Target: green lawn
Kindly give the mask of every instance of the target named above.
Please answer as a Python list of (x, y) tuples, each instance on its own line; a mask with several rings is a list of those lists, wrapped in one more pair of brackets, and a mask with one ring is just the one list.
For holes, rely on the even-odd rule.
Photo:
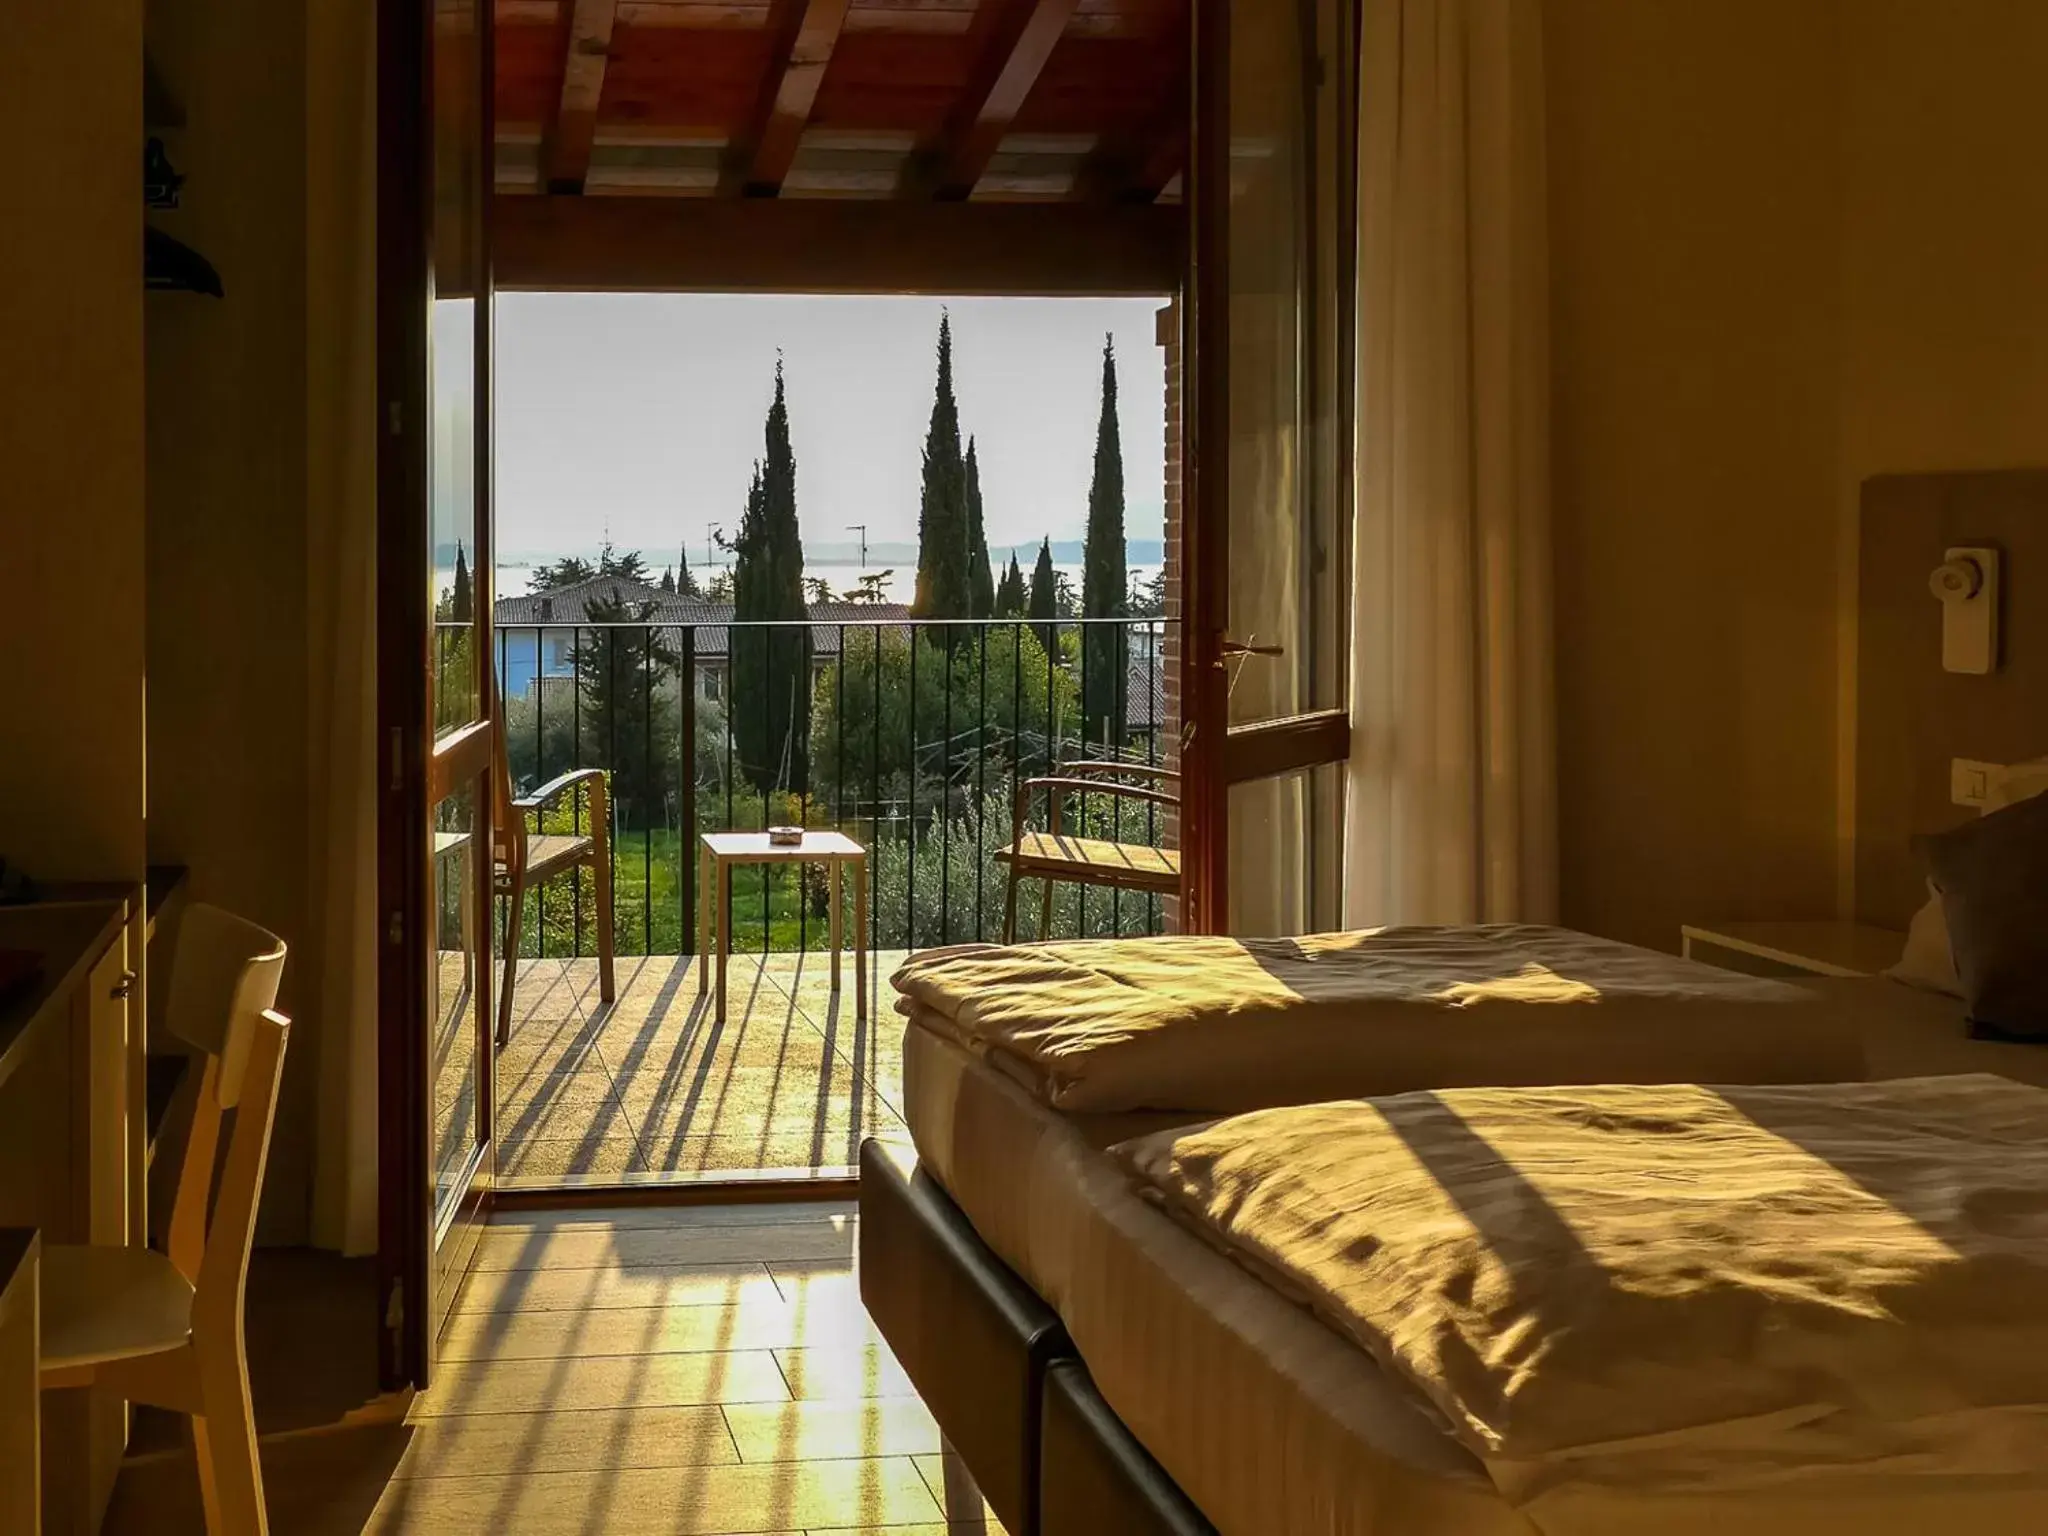
[[(871, 850), (871, 919), (877, 948), (922, 947), (977, 939), (1000, 940), (1006, 871), (990, 854), (1010, 831), (991, 820), (981, 830), (966, 821), (926, 832), (912, 856), (901, 834), (876, 840), (868, 827), (852, 829)], [(614, 842), (616, 942), (620, 954), (678, 955), (696, 952), (697, 906), (709, 893), (692, 891), (680, 833), (664, 830), (620, 832)], [(830, 946), (823, 867), (761, 866), (733, 871), (733, 952), (823, 950)], [(565, 877), (529, 898), (519, 953), (563, 957), (595, 954), (595, 889), (590, 879)], [(1158, 904), (1140, 897), (1062, 886), (1055, 904), (1052, 937), (1159, 932)], [(1036, 939), (1042, 907), (1036, 883), (1027, 883), (1020, 895), (1020, 938)], [(1143, 840), (1136, 825), (1125, 828), (1126, 840)]]

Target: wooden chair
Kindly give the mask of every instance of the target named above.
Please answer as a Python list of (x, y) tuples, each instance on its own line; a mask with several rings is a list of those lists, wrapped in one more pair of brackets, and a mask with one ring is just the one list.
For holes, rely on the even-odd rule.
[[(247, 1271), (289, 1026), (273, 1009), (286, 948), (275, 936), (216, 908), (193, 904), (182, 918), (164, 1023), (203, 1063), (163, 1254), (141, 1247), (49, 1245), (43, 1255), (40, 1383), (44, 1389), (100, 1385), (127, 1399), (190, 1415), (208, 1531), (214, 1536), (263, 1536), (267, 1523), (244, 1349), (243, 1306)], [(216, 1193), (213, 1186), (223, 1116), (232, 1108), (235, 1118)]]
[[(993, 855), (1008, 866), (1003, 942), (1016, 943), (1017, 886), (1021, 878), (1036, 877), (1044, 884), (1040, 935), (1050, 933), (1054, 886), (1059, 881), (1171, 896), (1180, 892), (1181, 866), (1178, 851), (1068, 835), (1062, 831), (1062, 805), (1066, 795), (1093, 793), (1178, 808), (1178, 796), (1164, 789), (1134, 787), (1117, 781), (1138, 776), (1178, 787), (1177, 771), (1140, 764), (1086, 761), (1063, 765), (1058, 775), (1028, 779), (1018, 786), (1011, 844)], [(1048, 807), (1048, 831), (1026, 830), (1033, 793), (1044, 790)]]
[[(497, 1026), (497, 1045), (502, 1050), (509, 1042), (523, 906), (528, 889), (588, 865), (595, 885), (601, 1001), (615, 1002), (615, 947), (607, 774), (599, 768), (580, 769), (561, 775), (522, 799), (513, 797), (503, 732), (499, 731), (494, 776), (497, 800), (494, 828), (493, 893), (509, 901)], [(584, 834), (544, 834), (527, 824), (581, 787), (585, 795)]]

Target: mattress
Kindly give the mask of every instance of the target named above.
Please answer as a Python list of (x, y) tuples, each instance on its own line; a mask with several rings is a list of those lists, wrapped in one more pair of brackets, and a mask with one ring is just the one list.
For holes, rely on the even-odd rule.
[(1409, 1390), (1310, 1314), (1144, 1201), (1101, 1149), (1134, 1133), (1143, 1117), (1062, 1116), (958, 1045), (913, 1023), (905, 1036), (906, 1117), (922, 1164), (962, 1208), (992, 1249), (1059, 1313), (1107, 1403), (1225, 1536), (1642, 1536), (1707, 1536), (1741, 1520), (1747, 1536), (1828, 1536), (1954, 1528), (1993, 1534), (2043, 1528), (2039, 1491), (1982, 1480), (1964, 1489), (1936, 1478), (1862, 1489), (1658, 1500), (1566, 1487), (1546, 1495), (1540, 1523), (1509, 1505), (1476, 1460), (1441, 1431)]
[(922, 1165), (954, 1198), (992, 1249), (1062, 1315), (1106, 1401), (1224, 1536), (1314, 1532), (1321, 1536), (1529, 1536), (1533, 1529), (1498, 1498), (1477, 1462), (1430, 1424), (1409, 1393), (1358, 1350), (1137, 1199), (1124, 1176), (1098, 1149), (1129, 1134), (1128, 1117), (1071, 1117), (1049, 1110), (1011, 1079), (914, 1022), (905, 1039), (905, 1112)]

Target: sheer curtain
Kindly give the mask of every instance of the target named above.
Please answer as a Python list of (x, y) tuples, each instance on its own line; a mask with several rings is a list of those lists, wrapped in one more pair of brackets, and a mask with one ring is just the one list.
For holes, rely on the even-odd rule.
[(292, 963), (307, 968), (304, 994), (319, 1026), (309, 1042), (319, 1051), (312, 1226), (315, 1243), (351, 1254), (374, 1252), (377, 1241), (377, 1131), (375, 718), (376, 358), (375, 290), (376, 8), (343, 0), (308, 0), (307, 15), (308, 697), (308, 933)]
[(1557, 898), (1548, 425), (1547, 288), (1542, 40), (1540, 0), (1365, 0), (1361, 41), (1358, 492), (1352, 645), (1354, 738), (1346, 833), (1346, 924), (1554, 920)]

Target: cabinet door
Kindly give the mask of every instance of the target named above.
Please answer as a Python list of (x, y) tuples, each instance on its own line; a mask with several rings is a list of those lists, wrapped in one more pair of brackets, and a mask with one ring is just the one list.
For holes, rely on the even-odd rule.
[(85, 1085), (90, 1118), (87, 1135), (90, 1157), (79, 1169), (84, 1183), (78, 1204), (85, 1217), (88, 1242), (120, 1246), (129, 1239), (129, 1120), (129, 1064), (136, 978), (129, 964), (126, 928), (122, 929), (94, 966), (77, 1005), (79, 1011), (77, 1037), (83, 1057), (80, 1079)]
[[(72, 1113), (84, 1117), (73, 1140), (70, 1240), (117, 1247), (128, 1241), (130, 1190), (128, 1064), (131, 1022), (139, 1005), (129, 964), (127, 930), (123, 927), (93, 965), (72, 1003)], [(127, 1439), (126, 1403), (102, 1387), (46, 1397), (43, 1406), (43, 1460), (47, 1530), (84, 1533), (97, 1530), (110, 1499)]]

